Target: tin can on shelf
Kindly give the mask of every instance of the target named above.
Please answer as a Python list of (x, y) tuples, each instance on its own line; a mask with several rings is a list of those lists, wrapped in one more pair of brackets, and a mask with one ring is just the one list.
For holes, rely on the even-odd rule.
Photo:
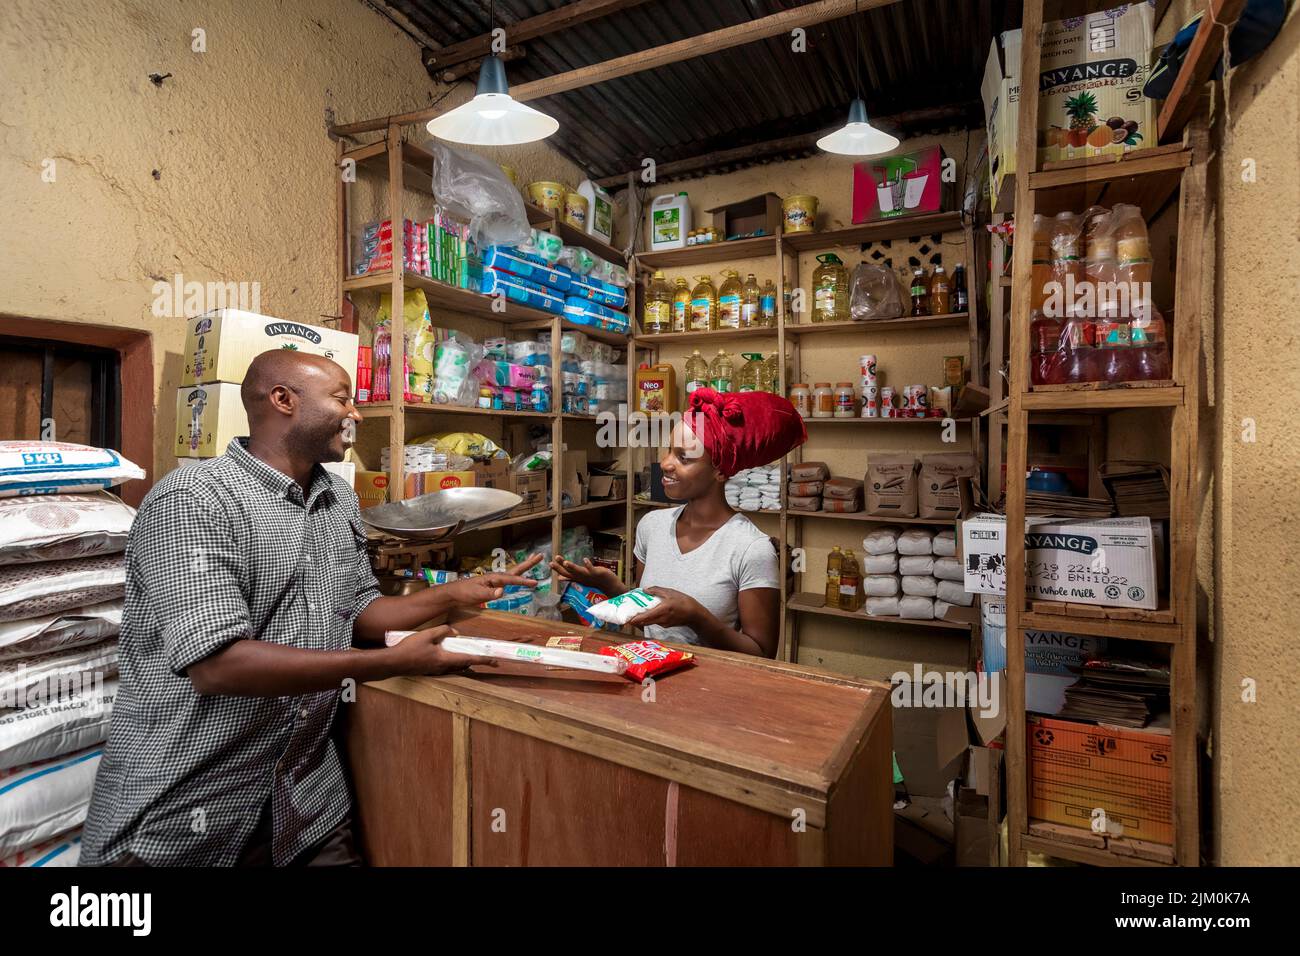
[(879, 417), (884, 418), (894, 418), (898, 417), (897, 398), (896, 400), (895, 389), (891, 386), (881, 386), (879, 393)]
[(787, 196), (783, 201), (783, 231), (788, 234), (809, 232), (814, 231), (818, 205), (818, 197), (810, 195)]

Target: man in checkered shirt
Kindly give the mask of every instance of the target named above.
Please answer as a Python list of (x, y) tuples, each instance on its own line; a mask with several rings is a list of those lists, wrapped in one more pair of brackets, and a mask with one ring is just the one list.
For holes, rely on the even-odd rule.
[(222, 458), (173, 470), (146, 495), (129, 537), (125, 609), (120, 638), (120, 680), (106, 752), (99, 768), (83, 835), (82, 865), (354, 864), (347, 782), (331, 729), (345, 687), (398, 675), (438, 674), (482, 661), (440, 649), (449, 627), (426, 629), (391, 648), (382, 646), (385, 630), (410, 630), (456, 606), (475, 606), (500, 596), (505, 585), (536, 583), (518, 575), (541, 559), (538, 555), (507, 573), (479, 576), (402, 597), (382, 597), (369, 564), (358, 502), (353, 489), (318, 463), (341, 460), (357, 420), (348, 373), (329, 359), (283, 350), (263, 353), (252, 362), (241, 390), (252, 436), (233, 440)]

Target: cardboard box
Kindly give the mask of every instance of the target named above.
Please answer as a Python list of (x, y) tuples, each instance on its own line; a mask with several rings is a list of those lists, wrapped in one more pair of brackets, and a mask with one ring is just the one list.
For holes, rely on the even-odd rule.
[[(963, 758), (969, 745), (964, 706), (898, 706), (891, 694), (895, 758), (902, 773), (907, 791), (913, 795), (941, 797), (946, 794), (947, 785), (960, 771)], [(925, 686), (912, 686), (913, 682), (909, 679), (895, 686), (897, 694), (907, 701), (924, 702)]]
[(712, 217), (712, 225), (727, 239), (761, 233), (770, 236), (776, 235), (781, 227), (783, 215), (782, 208), (782, 198), (774, 193), (769, 192), (747, 199), (722, 205), (706, 210)]
[(1003, 183), (1016, 170), (1016, 143), (1020, 90), (1021, 31), (1017, 29), (993, 37), (980, 88), (984, 105), (989, 168), (989, 186), (993, 212), (1010, 212), (1015, 199), (1008, 191), (1003, 202)]
[(627, 481), (625, 473), (616, 461), (607, 462), (591, 462), (590, 467), (590, 474), (588, 488), (588, 500), (621, 500), (627, 496)]
[(265, 351), (284, 348), (327, 357), (338, 363), (352, 380), (356, 374), (359, 339), (357, 335), (302, 324), (235, 309), (219, 309), (188, 320), (182, 383), (188, 385), (218, 382), (241, 383), (253, 358)]
[(1051, 718), (1027, 718), (1029, 818), (1092, 830), (1095, 810), (1103, 811), (1108, 822), (1122, 825), (1122, 834), (1108, 827), (1107, 835), (1172, 845), (1172, 761), (1169, 735), (1135, 730), (1117, 730)]
[(456, 487), (485, 487), (509, 490), (510, 475), (508, 458), (496, 458), (485, 462), (475, 462), (470, 470), (462, 471), (411, 472), (404, 476), (404, 496), (408, 498)]
[(359, 499), (359, 505), (363, 509), (387, 502), (390, 477), (388, 473), (362, 470), (357, 470), (354, 476), (353, 487)]
[(572, 507), (587, 503), (590, 475), (586, 451), (565, 449), (562, 453), (563, 478), (561, 488), (563, 506)]
[[(1060, 521), (1056, 519), (1029, 517), (1025, 521), (1026, 594), (1029, 599), (1129, 608), (1156, 609), (1158, 598), (1155, 537), (1149, 518), (1112, 518), (1093, 521)], [(1003, 515), (981, 514), (961, 521), (961, 547), (964, 563), (964, 587), (969, 593), (1006, 594), (1006, 519)]]
[(943, 182), (943, 168), (946, 157), (941, 147), (933, 146), (911, 152), (873, 158), (853, 164), (852, 223), (860, 223), (937, 212), (954, 206), (955, 175), (951, 183)]
[(512, 511), (512, 515), (525, 515), (544, 511), (548, 508), (549, 502), (547, 491), (550, 473), (548, 469), (544, 470), (510, 474), (507, 489), (523, 498), (523, 502)]
[[(1054, 715), (1059, 713), (1065, 702), (1065, 688), (1074, 683), (1079, 677), (1068, 668), (1081, 665), (1086, 659), (1104, 654), (1107, 648), (1106, 638), (1071, 634), (1063, 632), (1025, 629), (1025, 709), (1036, 713)], [(1005, 601), (995, 596), (985, 595), (980, 598), (984, 669), (989, 672), (1006, 670), (1006, 642)]]
[(249, 435), (248, 420), (241, 400), (239, 384), (213, 383), (205, 385), (181, 387), (176, 394), (176, 418), (174, 450), (178, 458), (213, 458), (223, 454), (232, 438)]

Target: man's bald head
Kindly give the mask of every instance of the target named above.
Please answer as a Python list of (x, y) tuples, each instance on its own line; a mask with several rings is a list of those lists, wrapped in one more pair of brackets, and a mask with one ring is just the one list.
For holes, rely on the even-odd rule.
[(347, 374), (338, 364), (327, 358), (290, 349), (278, 349), (260, 353), (251, 363), (241, 386), (241, 399), (251, 425), (273, 411), (272, 391), (280, 385), (301, 397), (311, 388), (341, 384), (346, 388), (351, 388)]
[(299, 459), (317, 462), (342, 460), (353, 424), (361, 419), (353, 404), (350, 376), (342, 367), (328, 358), (292, 350), (281, 349), (258, 354), (250, 365), (241, 388), (241, 397), (248, 419), (251, 438), (256, 442), (282, 446)]

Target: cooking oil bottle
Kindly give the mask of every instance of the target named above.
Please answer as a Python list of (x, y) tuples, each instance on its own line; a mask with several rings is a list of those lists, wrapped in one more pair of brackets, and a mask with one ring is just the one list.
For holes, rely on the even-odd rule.
[(750, 272), (744, 283), (742, 293), (741, 316), (740, 328), (756, 328), (761, 326), (760, 317), (760, 290), (755, 275)]
[(709, 383), (713, 389), (719, 392), (734, 392), (735, 374), (733, 359), (724, 350), (720, 350), (709, 366)]
[(718, 291), (717, 323), (715, 328), (726, 329), (741, 329), (742, 300), (744, 289), (738, 273), (734, 270), (723, 270), (724, 280)]
[(856, 611), (860, 609), (863, 603), (863, 593), (861, 585), (861, 573), (854, 549), (848, 549), (842, 556), (839, 580), (839, 608), (848, 611)]
[(767, 369), (767, 379), (769, 386), (767, 390), (775, 394), (781, 394), (780, 387), (780, 378), (783, 371), (779, 352), (775, 351), (771, 353), (766, 361)]
[(684, 332), (688, 330), (688, 318), (691, 313), (692, 294), (688, 281), (685, 277), (677, 277), (672, 297), (672, 331), (677, 332)]
[(794, 323), (796, 319), (792, 311), (793, 303), (793, 290), (791, 280), (787, 277), (783, 279), (782, 287), (783, 311), (786, 323)]
[(697, 348), (691, 355), (685, 359), (685, 392), (688, 397), (696, 388), (709, 385), (709, 362), (703, 358)]
[(827, 560), (827, 577), (825, 591), (825, 603), (828, 608), (840, 608), (840, 588), (843, 557), (839, 546), (833, 546)]
[(759, 319), (759, 327), (771, 328), (776, 326), (776, 292), (774, 282), (768, 278), (760, 296)]
[(847, 321), (849, 317), (849, 282), (848, 271), (838, 256), (832, 252), (816, 256), (820, 264), (813, 272), (814, 304), (812, 322), (826, 322)]
[(691, 293), (690, 327), (687, 331), (708, 331), (718, 328), (718, 294), (710, 275), (696, 276), (696, 284)]
[(742, 353), (747, 363), (741, 368), (737, 382), (737, 392), (768, 391), (764, 386), (766, 382), (765, 364), (761, 353)]
[(663, 271), (655, 271), (647, 291), (644, 330), (647, 334), (662, 334), (672, 330), (672, 304), (673, 294), (665, 279)]

